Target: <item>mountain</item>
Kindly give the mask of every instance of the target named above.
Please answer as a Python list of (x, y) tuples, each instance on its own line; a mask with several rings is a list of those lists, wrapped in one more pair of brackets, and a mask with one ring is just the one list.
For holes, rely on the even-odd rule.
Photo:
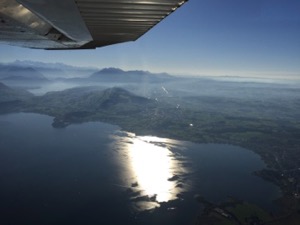
[(24, 82), (47, 82), (48, 80), (43, 74), (31, 67), (24, 67), (9, 65), (0, 65), (0, 79), (3, 81), (11, 81), (15, 82), (19, 81)]
[(130, 105), (131, 108), (136, 107), (140, 107), (146, 104), (153, 103), (153, 101), (143, 97), (134, 94), (128, 91), (118, 87), (110, 88), (104, 90), (96, 87), (79, 87), (57, 92), (50, 92), (42, 96), (36, 98), (37, 106), (45, 107), (57, 110), (62, 113), (73, 111), (83, 111), (98, 112), (102, 110), (107, 110), (111, 108), (123, 110), (125, 111)]
[(174, 77), (166, 73), (152, 73), (147, 71), (137, 70), (125, 71), (121, 69), (117, 68), (105, 68), (101, 70), (97, 68), (93, 67), (85, 67), (73, 66), (61, 63), (48, 63), (25, 60), (24, 61), (16, 60), (16, 61), (9, 63), (4, 64), (0, 62), (0, 79), (8, 80), (12, 81), (17, 80), (24, 80), (35, 79), (46, 80), (44, 79), (77, 82), (111, 82), (115, 83), (119, 82), (132, 83), (162, 82), (174, 79)]
[(9, 101), (20, 100), (24, 100), (29, 98), (33, 96), (31, 93), (25, 90), (17, 88), (12, 88), (0, 82), (0, 103), (1, 103)]
[(48, 79), (66, 78), (81, 77), (86, 77), (95, 72), (98, 71), (98, 68), (90, 67), (85, 67), (73, 66), (62, 63), (49, 63), (26, 60), (23, 61), (17, 60), (16, 61), (8, 64), (6, 65), (21, 67), (31, 67), (45, 75)]
[(138, 83), (157, 82), (168, 81), (175, 78), (170, 75), (166, 73), (153, 73), (146, 71), (135, 70), (131, 71), (124, 71), (118, 68), (106, 68), (92, 74), (89, 78), (90, 80), (100, 82), (112, 82), (133, 83)]
[(24, 103), (33, 97), (33, 95), (25, 90), (13, 88), (9, 87), (4, 84), (0, 82), (0, 111), (1, 113), (6, 112), (12, 112), (20, 110), (24, 105)]
[(137, 107), (142, 106), (149, 103), (152, 103), (153, 101), (143, 97), (139, 96), (136, 95), (124, 89), (115, 87), (114, 88), (110, 88), (105, 90), (100, 94), (102, 94), (101, 98), (100, 95), (93, 99), (93, 98), (94, 97), (90, 98), (90, 104), (97, 103), (98, 107), (103, 109), (104, 108), (115, 107), (113, 106), (120, 105), (129, 104), (137, 106)]
[(141, 97), (134, 94), (121, 88), (116, 87), (103, 90), (104, 89), (97, 90), (96, 87), (82, 87), (78, 88), (74, 88), (63, 91), (46, 93), (44, 96), (38, 96), (33, 99), (32, 104), (28, 104), (28, 111), (45, 114), (55, 117), (53, 127), (64, 127), (71, 123), (77, 122), (90, 121), (98, 118), (102, 118), (102, 121), (122, 121), (126, 118), (132, 118), (133, 121), (136, 116), (143, 117), (147, 115), (147, 112), (155, 113), (153, 111), (156, 107), (156, 101)]
[(36, 61), (24, 60), (17, 60), (9, 64), (12, 65), (26, 67), (41, 68), (55, 69), (68, 70), (97, 70), (97, 68), (93, 67), (85, 67), (68, 65), (63, 63), (48, 63)]

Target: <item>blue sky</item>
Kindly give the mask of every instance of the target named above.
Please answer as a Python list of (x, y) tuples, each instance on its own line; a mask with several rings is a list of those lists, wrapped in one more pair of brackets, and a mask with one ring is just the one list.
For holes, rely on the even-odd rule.
[(7, 62), (17, 60), (31, 60), (47, 62), (60, 62), (75, 65), (103, 67), (119, 67), (126, 70), (134, 69), (147, 70), (155, 72), (166, 72), (183, 75), (221, 75), (244, 76), (261, 76), (286, 78), (293, 77), (300, 77), (300, 0), (251, 0), (246, 1), (236, 0), (190, 0), (179, 9), (135, 42), (119, 44), (94, 50), (60, 51), (35, 50), (9, 46), (0, 45), (0, 62)]

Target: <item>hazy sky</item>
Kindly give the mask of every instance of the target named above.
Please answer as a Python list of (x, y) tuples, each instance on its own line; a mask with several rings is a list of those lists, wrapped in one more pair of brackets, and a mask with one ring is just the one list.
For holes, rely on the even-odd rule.
[(58, 51), (36, 50), (0, 45), (0, 62), (7, 62), (17, 60), (32, 60), (48, 62), (60, 62), (75, 65), (103, 67), (119, 67), (126, 70), (133, 69), (149, 70), (156, 72), (168, 72), (177, 74), (224, 75), (262, 76), (266, 75), (283, 77), (296, 76), (300, 77), (300, 0), (190, 0), (187, 3), (135, 42), (125, 43), (92, 50)]

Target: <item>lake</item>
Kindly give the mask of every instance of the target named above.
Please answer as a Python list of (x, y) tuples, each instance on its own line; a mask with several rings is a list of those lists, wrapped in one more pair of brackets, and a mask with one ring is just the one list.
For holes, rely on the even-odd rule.
[(257, 204), (269, 211), (275, 209), (273, 201), (281, 195), (278, 187), (254, 175), (254, 171), (262, 169), (265, 165), (258, 155), (246, 149), (236, 146), (217, 144), (199, 144), (156, 137), (140, 136), (120, 130), (118, 126), (97, 122), (93, 122), (71, 125), (62, 129), (56, 129), (51, 126), (53, 118), (48, 116), (29, 113), (0, 115), (0, 211), (0, 225), (7, 225), (12, 224), (16, 225), (81, 224), (173, 224), (190, 224), (202, 208), (195, 198), (198, 194), (212, 202), (219, 203), (230, 197), (241, 199)]

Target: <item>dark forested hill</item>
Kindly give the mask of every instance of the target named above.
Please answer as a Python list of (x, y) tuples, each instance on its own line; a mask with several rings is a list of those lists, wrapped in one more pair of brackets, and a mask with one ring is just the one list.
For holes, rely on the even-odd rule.
[(12, 88), (7, 86), (0, 82), (0, 111), (1, 113), (6, 112), (11, 112), (21, 110), (24, 106), (25, 102), (32, 98), (34, 96), (30, 93), (22, 89)]

